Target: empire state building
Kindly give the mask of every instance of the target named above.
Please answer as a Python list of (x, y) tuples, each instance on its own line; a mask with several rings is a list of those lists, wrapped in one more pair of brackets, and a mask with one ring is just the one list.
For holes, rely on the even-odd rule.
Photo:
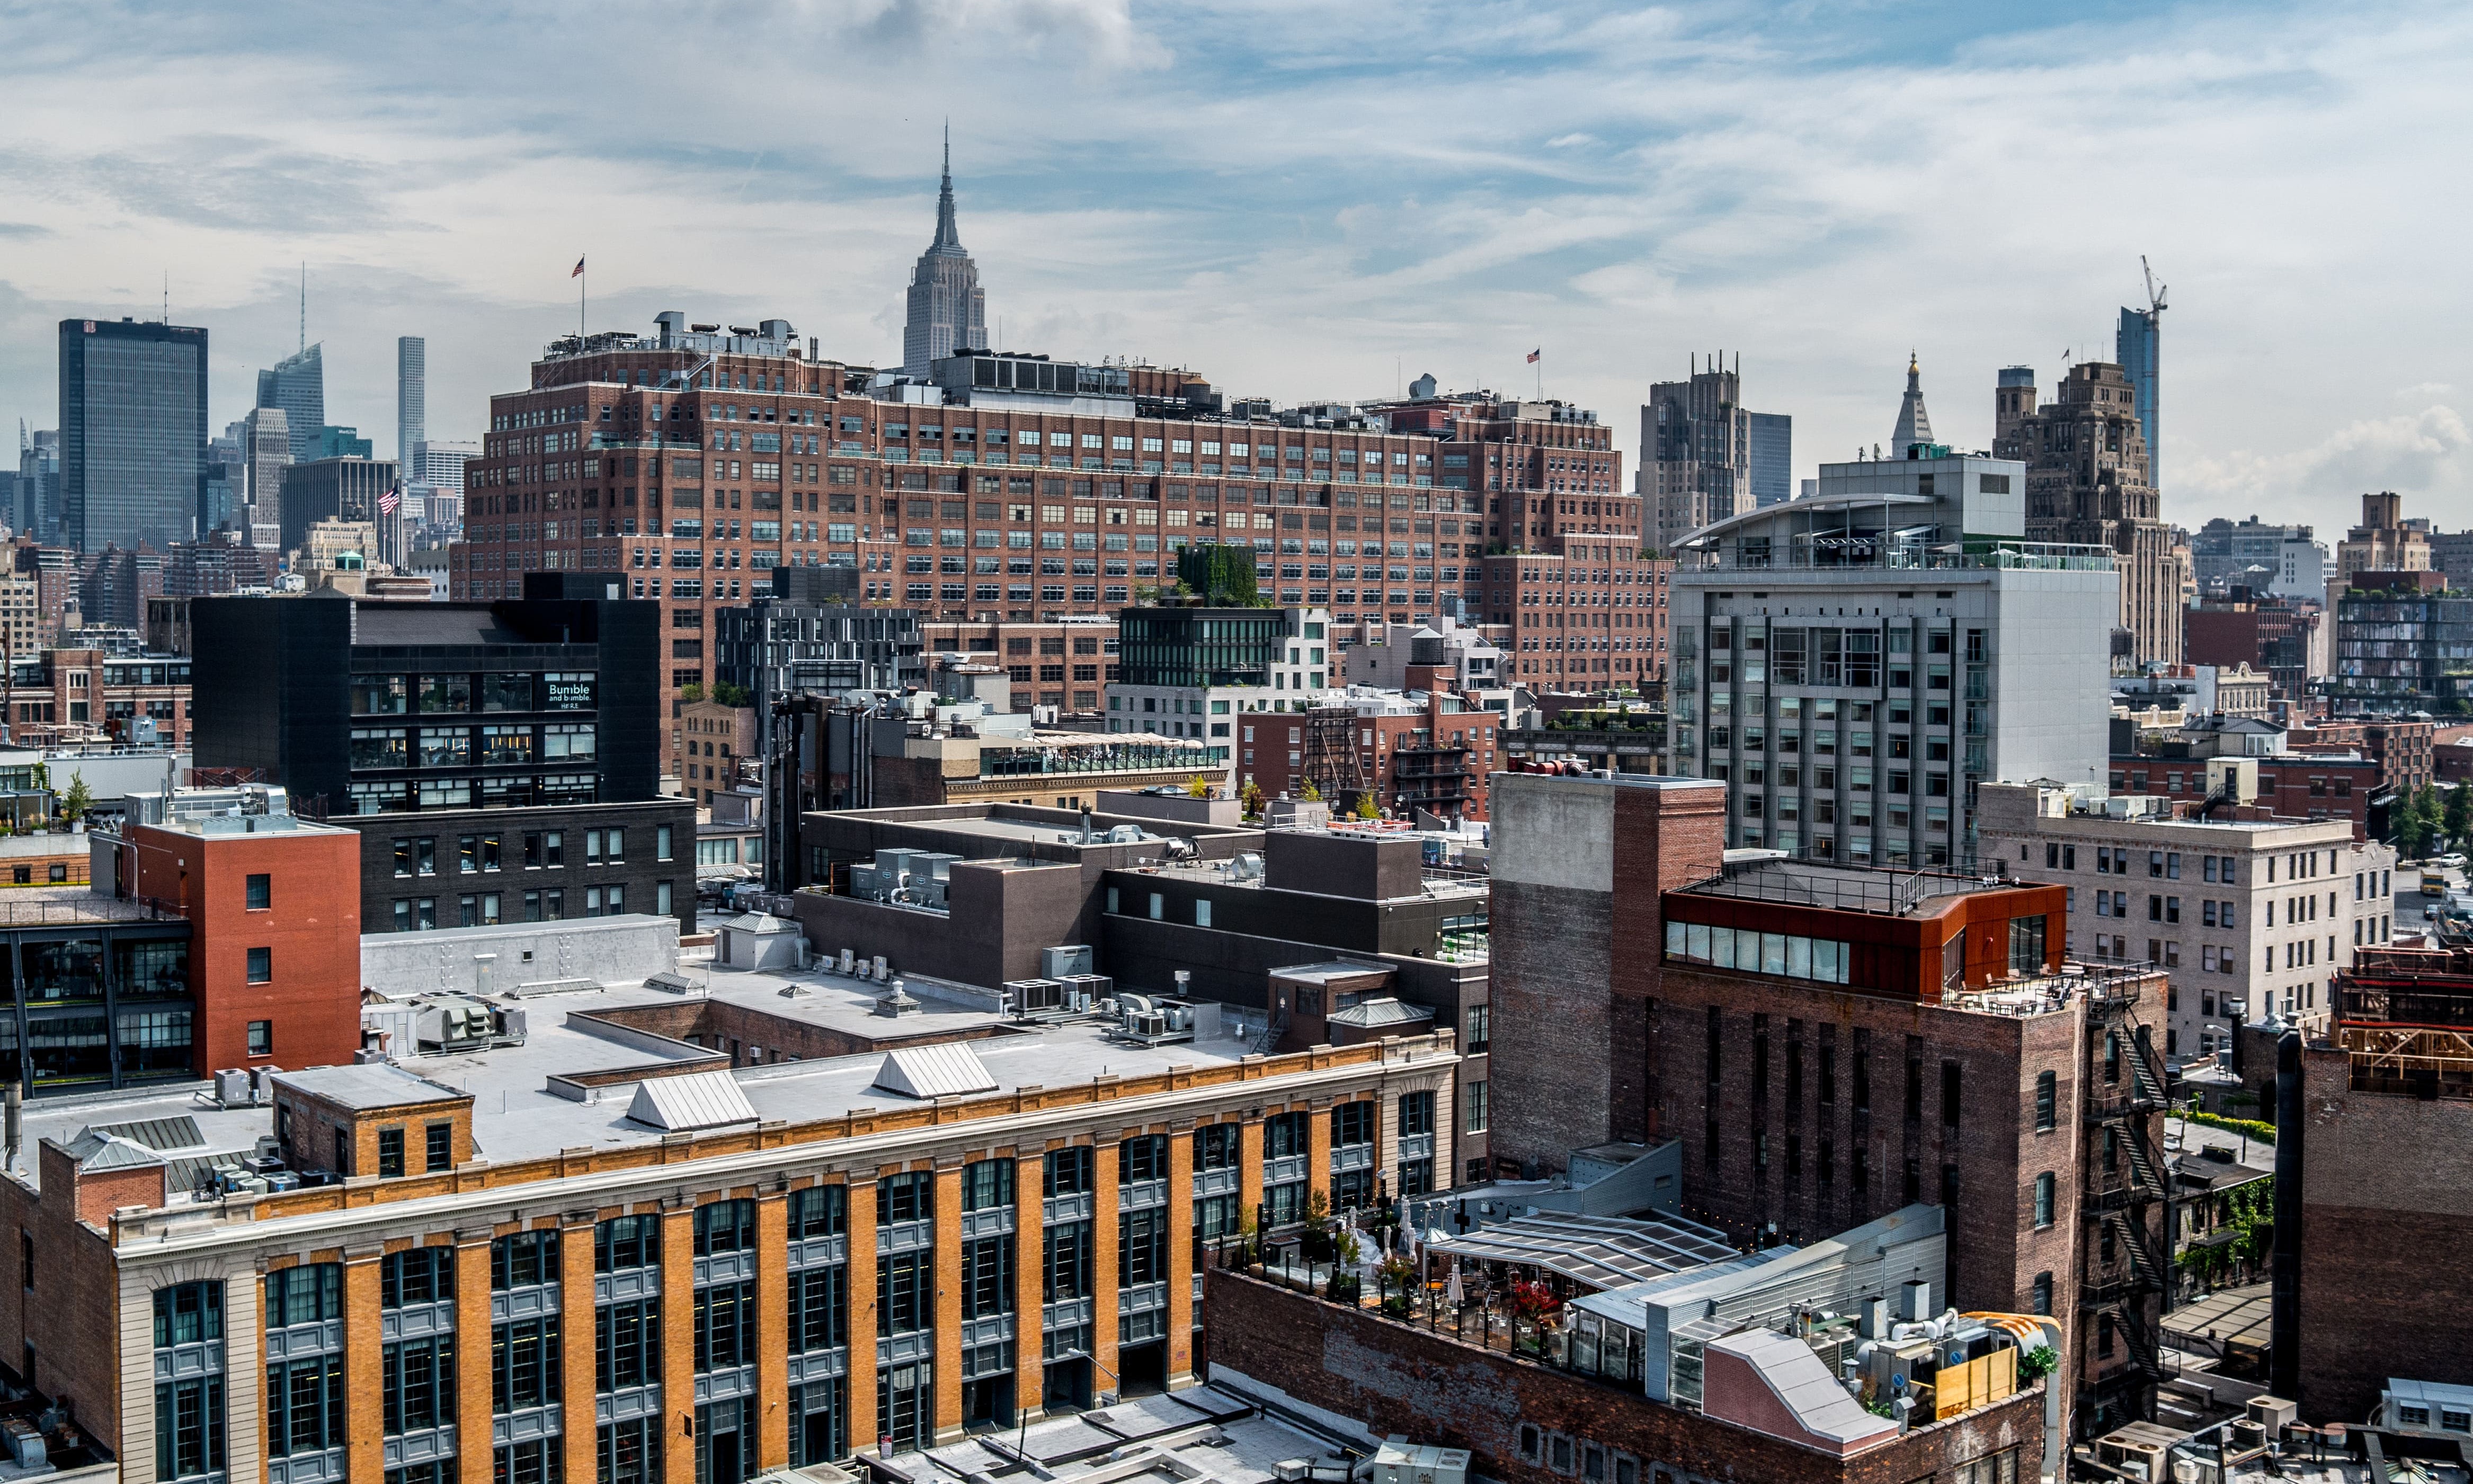
[(932, 361), (951, 355), (957, 348), (988, 348), (983, 296), (974, 263), (958, 240), (948, 134), (934, 241), (918, 259), (908, 290), (903, 352), (903, 371), (912, 376), (925, 376)]

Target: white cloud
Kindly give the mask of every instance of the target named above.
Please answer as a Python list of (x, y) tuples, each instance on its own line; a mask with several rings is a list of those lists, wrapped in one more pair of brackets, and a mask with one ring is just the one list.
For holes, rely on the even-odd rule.
[(2008, 14), (1710, 4), (1606, 12), (1504, 0), (1452, 6), (1200, 3), (1160, 12), (1117, 0), (775, 0), (719, 9), (518, 12), (466, 3), (353, 16), (276, 0), (251, 7), (0, 12), (12, 67), (10, 137), (0, 149), (0, 414), (51, 421), (53, 319), (151, 311), (169, 269), (176, 315), (214, 330), (217, 420), (235, 414), (252, 370), (293, 346), (295, 264), (311, 262), (311, 336), (325, 340), (335, 418), (389, 430), (393, 336), (430, 336), (433, 426), (469, 431), (544, 341), (575, 323), (566, 267), (589, 251), (596, 328), (678, 306), (699, 320), (785, 314), (836, 356), (864, 361), (895, 348), (903, 281), (931, 226), (937, 128), (951, 113), (964, 229), (1010, 347), (1188, 362), (1227, 389), (1290, 398), (1381, 395), (1403, 360), (1453, 385), (1527, 385), (1529, 346), (1547, 346), (1548, 391), (1596, 407), (1629, 447), (1640, 395), (1699, 350), (1741, 351), (1751, 404), (1795, 415), (1800, 467), (1887, 437), (1909, 347), (1920, 349), (1937, 426), (1961, 445), (1988, 443), (1993, 370), (2027, 361), (2053, 380), (2061, 345), (2107, 356), (2114, 307), (2140, 300), (2141, 251), (2170, 279), (2163, 453), (2167, 515), (2191, 525), (2270, 499), (2329, 524), (2355, 485), (2435, 494), (2462, 488), (2452, 388), (2473, 383), (2461, 334), (2473, 293), (2451, 255), (2473, 225), (2462, 195), (2430, 186), (2466, 171), (2473, 12), (2412, 0), (2367, 12), (2197, 7), (2007, 32)]
[[(2197, 460), (2187, 477), (2197, 491), (2221, 501), (2227, 509), (2254, 510), (2267, 518), (2313, 519), (2344, 510), (2358, 493), (2385, 491), (2413, 495), (2451, 495), (2462, 490), (2473, 471), (2473, 433), (2455, 408), (2435, 404), (2416, 413), (2352, 421), (2305, 447), (2271, 453), (2237, 450)], [(2461, 515), (2461, 501), (2450, 500), (2443, 506), (2420, 503), (2418, 511), (2451, 524)]]

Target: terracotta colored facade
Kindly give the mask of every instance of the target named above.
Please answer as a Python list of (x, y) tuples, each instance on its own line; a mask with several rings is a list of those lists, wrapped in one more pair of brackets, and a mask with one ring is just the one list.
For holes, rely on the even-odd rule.
[[(359, 1047), (360, 835), (355, 831), (294, 822), (292, 827), (261, 833), (201, 834), (176, 826), (127, 826), (124, 850), (134, 856), (133, 893), (174, 906), (195, 924), (190, 969), (198, 1017), (195, 1044), (201, 1077), (213, 1069), (268, 1065), (297, 1067), (349, 1063)], [(252, 906), (252, 881), (263, 876), (266, 906)], [(263, 979), (252, 969), (253, 953), (266, 949)], [(261, 1050), (252, 1049), (252, 1024), (262, 1025)]]

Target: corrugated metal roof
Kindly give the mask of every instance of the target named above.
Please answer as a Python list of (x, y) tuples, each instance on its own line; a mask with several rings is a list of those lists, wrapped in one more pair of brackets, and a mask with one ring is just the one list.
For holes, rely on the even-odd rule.
[(887, 1055), (876, 1075), (874, 1086), (898, 1094), (923, 1099), (997, 1090), (999, 1084), (968, 1045), (957, 1041), (894, 1050)]
[(646, 1080), (638, 1085), (627, 1115), (632, 1120), (667, 1131), (678, 1132), (756, 1121), (757, 1115), (736, 1079), (726, 1071), (719, 1070)]
[(94, 1171), (157, 1166), (166, 1163), (159, 1155), (129, 1139), (89, 1129), (66, 1146), (68, 1152), (84, 1170)]
[(176, 1115), (170, 1117), (91, 1126), (89, 1132), (125, 1137), (151, 1149), (161, 1151), (190, 1149), (204, 1145), (207, 1141), (195, 1118), (187, 1115)]

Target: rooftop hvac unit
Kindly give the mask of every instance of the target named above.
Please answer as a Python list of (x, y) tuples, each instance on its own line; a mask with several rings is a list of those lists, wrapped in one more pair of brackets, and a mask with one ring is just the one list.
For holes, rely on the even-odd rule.
[(217, 1099), (223, 1105), (228, 1107), (247, 1106), (252, 1101), (252, 1078), (247, 1068), (218, 1069), (213, 1075)]
[(1086, 1004), (1094, 1004), (1113, 995), (1115, 992), (1114, 982), (1111, 976), (1083, 971), (1059, 975), (1069, 991), (1082, 996)]
[(1065, 1006), (1066, 985), (1052, 978), (1035, 978), (1005, 982), (1003, 989), (1012, 1000), (1015, 1013), (1026, 1016), (1058, 1013)]
[(1071, 975), (1090, 974), (1093, 964), (1093, 951), (1090, 945), (1058, 945), (1042, 949), (1042, 968), (1044, 976), (1053, 979), (1061, 979)]
[(1249, 852), (1238, 853), (1233, 860), (1230, 874), (1233, 878), (1240, 880), (1261, 879), (1263, 874), (1263, 858), (1259, 852)]
[(252, 1070), (252, 1096), (253, 1101), (264, 1106), (272, 1106), (275, 1096), (274, 1078), (281, 1069), (274, 1066), (262, 1066)]
[(1155, 1012), (1140, 1011), (1129, 1011), (1125, 1017), (1126, 1029), (1134, 1036), (1148, 1039), (1164, 1037), (1167, 1033), (1166, 1017)]

